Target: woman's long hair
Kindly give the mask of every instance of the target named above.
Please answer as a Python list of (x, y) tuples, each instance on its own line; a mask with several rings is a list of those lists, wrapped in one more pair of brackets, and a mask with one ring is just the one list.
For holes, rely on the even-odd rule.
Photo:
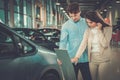
[(97, 23), (101, 23), (102, 25), (102, 31), (104, 27), (109, 27), (110, 25), (104, 22), (104, 20), (100, 14), (98, 12), (94, 11), (88, 11), (87, 13), (86, 11), (85, 17), (86, 19), (90, 19), (92, 21)]

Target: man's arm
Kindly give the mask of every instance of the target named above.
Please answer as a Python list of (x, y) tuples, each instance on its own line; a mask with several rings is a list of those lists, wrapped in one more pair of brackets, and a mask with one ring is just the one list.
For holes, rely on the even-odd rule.
[(60, 40), (59, 49), (66, 49), (68, 40), (68, 32), (64, 29), (61, 30)]

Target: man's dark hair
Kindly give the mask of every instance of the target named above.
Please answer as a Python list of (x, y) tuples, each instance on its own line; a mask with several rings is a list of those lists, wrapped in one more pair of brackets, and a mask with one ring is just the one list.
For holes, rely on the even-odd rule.
[(69, 4), (67, 9), (68, 13), (75, 13), (75, 14), (79, 12), (80, 12), (80, 8), (78, 3), (74, 2), (74, 3)]

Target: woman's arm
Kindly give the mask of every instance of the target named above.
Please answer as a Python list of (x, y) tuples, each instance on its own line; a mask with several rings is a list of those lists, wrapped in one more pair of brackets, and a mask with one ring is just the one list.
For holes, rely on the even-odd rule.
[(88, 37), (89, 31), (89, 29), (87, 29), (84, 34), (83, 39), (79, 47), (75, 57), (81, 58), (80, 57), (86, 48), (88, 40), (89, 35)]
[(99, 39), (101, 46), (105, 48), (108, 47), (111, 39), (112, 33), (112, 27), (106, 27), (106, 29), (104, 29), (104, 32), (100, 31), (99, 32)]
[(75, 56), (72, 60), (71, 58), (71, 62), (75, 62), (76, 63), (86, 48), (88, 40), (89, 29), (87, 29), (84, 34), (83, 39), (81, 43)]

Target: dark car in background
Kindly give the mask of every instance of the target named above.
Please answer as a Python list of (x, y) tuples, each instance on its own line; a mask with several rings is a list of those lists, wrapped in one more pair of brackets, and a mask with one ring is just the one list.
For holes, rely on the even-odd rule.
[(14, 28), (12, 29), (26, 38), (30, 40), (40, 46), (42, 46), (49, 49), (54, 51), (54, 48), (58, 48), (58, 47), (55, 43), (54, 41), (48, 40), (46, 36), (42, 33), (36, 30), (37, 29), (23, 28)]
[(46, 27), (38, 29), (38, 31), (44, 34), (47, 38), (49, 40), (53, 42), (55, 42), (55, 44), (59, 46), (60, 37), (60, 33), (61, 33), (60, 29), (49, 27)]
[(114, 25), (112, 29), (113, 29), (113, 32), (117, 32), (115, 31), (120, 30), (120, 25)]
[(57, 57), (55, 53), (54, 52), (39, 46), (38, 46), (31, 41), (25, 38), (7, 26), (1, 23), (0, 24), (0, 80), (63, 80), (61, 71), (57, 62)]

